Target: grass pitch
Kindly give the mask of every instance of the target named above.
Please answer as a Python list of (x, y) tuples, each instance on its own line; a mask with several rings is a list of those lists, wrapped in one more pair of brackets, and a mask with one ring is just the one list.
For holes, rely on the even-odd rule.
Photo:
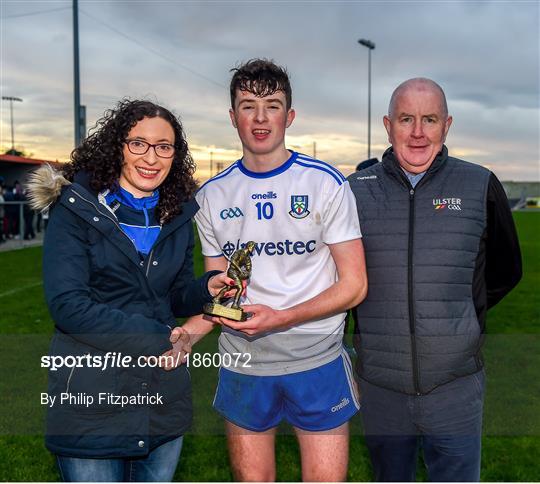
[[(540, 284), (540, 213), (515, 213), (524, 262), (524, 277), (518, 287), (500, 304), (488, 314), (488, 334), (484, 352), (488, 376), (485, 411), (481, 477), (483, 481), (536, 481), (540, 475), (540, 419), (538, 409), (540, 405), (540, 309), (538, 291)], [(39, 393), (46, 389), (46, 371), (39, 367), (39, 356), (46, 353), (53, 326), (44, 301), (41, 280), (41, 248), (29, 249), (0, 253), (0, 334), (0, 481), (58, 481), (59, 477), (53, 458), (43, 445), (43, 422), (44, 410), (39, 403)], [(217, 376), (215, 368), (193, 369), (195, 420), (192, 432), (186, 436), (180, 463), (175, 476), (177, 481), (231, 481), (222, 420), (211, 408)], [(301, 478), (298, 448), (289, 428), (284, 426), (277, 440), (277, 462), (278, 480), (298, 482)], [(372, 480), (368, 454), (363, 441), (359, 416), (353, 419), (350, 451), (349, 481)], [(211, 335), (194, 348), (198, 352), (216, 353), (216, 335)], [(202, 258), (197, 251), (196, 266), (198, 272), (202, 272)], [(419, 471), (419, 480), (425, 479), (425, 472)]]

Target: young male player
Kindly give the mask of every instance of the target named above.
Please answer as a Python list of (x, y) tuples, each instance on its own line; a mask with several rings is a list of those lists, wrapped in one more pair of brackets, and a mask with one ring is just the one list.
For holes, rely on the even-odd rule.
[[(238, 323), (220, 318), (212, 318), (224, 326), (219, 342), (221, 353), (250, 355), (235, 367), (221, 368), (214, 406), (225, 418), (230, 456), (234, 478), (240, 481), (263, 481), (276, 480), (274, 447), (276, 428), (283, 418), (293, 425), (300, 444), (303, 479), (309, 481), (340, 481), (346, 479), (348, 456), (348, 421), (359, 409), (350, 361), (341, 344), (346, 310), (356, 305), (366, 296), (367, 280), (356, 205), (348, 184), (340, 172), (326, 163), (286, 149), (284, 139), (286, 130), (294, 120), (295, 113), (291, 106), (291, 87), (286, 71), (268, 60), (254, 59), (235, 69), (230, 88), (231, 100), (230, 118), (239, 135), (243, 148), (243, 157), (204, 185), (196, 196), (201, 208), (196, 216), (206, 269), (227, 270), (227, 257), (250, 240), (257, 242), (252, 255), (252, 273), (243, 307), (254, 315), (246, 321)], [(209, 322), (201, 320), (184, 326), (192, 333), (209, 331)]]

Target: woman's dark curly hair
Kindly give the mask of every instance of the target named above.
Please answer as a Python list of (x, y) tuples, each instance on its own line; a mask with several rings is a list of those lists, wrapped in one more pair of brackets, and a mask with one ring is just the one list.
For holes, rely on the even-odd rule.
[(195, 164), (190, 154), (181, 123), (170, 111), (149, 101), (122, 99), (114, 109), (108, 110), (92, 129), (92, 133), (71, 154), (71, 162), (64, 167), (63, 174), (68, 180), (73, 181), (74, 175), (81, 170), (89, 173), (91, 189), (98, 191), (106, 189), (117, 190), (123, 163), (123, 146), (129, 132), (135, 125), (145, 117), (150, 118), (159, 117), (169, 122), (174, 131), (175, 138), (174, 142), (175, 152), (170, 172), (159, 188), (160, 196), (156, 216), (164, 224), (181, 212), (182, 203), (190, 199), (197, 187), (193, 175), (195, 171)]

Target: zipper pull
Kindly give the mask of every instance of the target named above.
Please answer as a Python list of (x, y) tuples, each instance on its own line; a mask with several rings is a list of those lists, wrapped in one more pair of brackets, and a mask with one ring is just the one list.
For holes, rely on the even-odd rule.
[(411, 189), (409, 193), (411, 197), (413, 197), (415, 192), (414, 189)]

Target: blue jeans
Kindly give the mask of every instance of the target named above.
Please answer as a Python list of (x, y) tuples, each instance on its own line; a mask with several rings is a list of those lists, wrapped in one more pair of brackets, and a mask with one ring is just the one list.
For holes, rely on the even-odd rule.
[(57, 462), (63, 482), (157, 482), (172, 481), (180, 455), (183, 440), (182, 436), (161, 445), (150, 452), (147, 457), (140, 458), (99, 459), (66, 457), (57, 455)]
[(470, 376), (462, 377), (435, 389), (429, 394), (420, 396), (408, 395), (381, 388), (364, 381), (360, 380), (362, 411), (366, 441), (369, 450), (376, 481), (414, 481), (416, 477), (416, 469), (418, 453), (422, 448), (429, 480), (435, 482), (480, 481), (481, 433), (485, 376), (483, 370)]

